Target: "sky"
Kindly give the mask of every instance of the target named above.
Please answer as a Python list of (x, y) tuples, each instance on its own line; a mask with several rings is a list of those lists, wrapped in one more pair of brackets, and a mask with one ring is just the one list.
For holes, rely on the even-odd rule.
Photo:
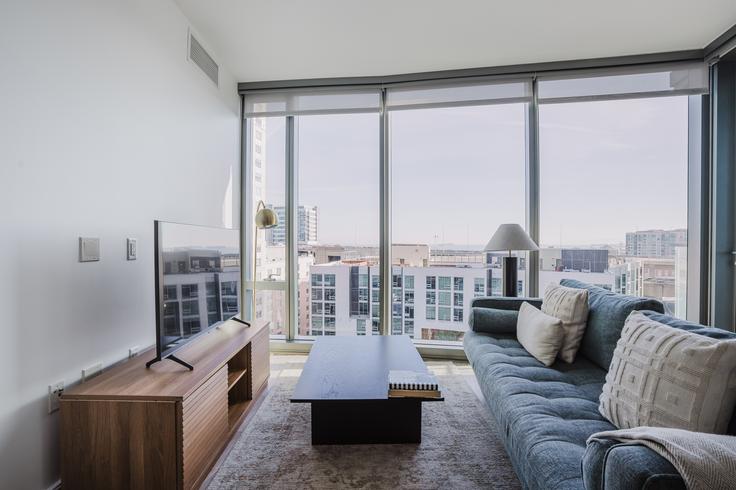
[[(540, 241), (543, 246), (581, 246), (625, 242), (625, 232), (653, 228), (685, 228), (687, 216), (687, 96), (540, 105)], [(394, 243), (452, 244), (458, 247), (481, 248), (501, 223), (525, 223), (525, 107), (522, 103), (484, 106), (396, 111), (390, 115), (390, 142), (392, 177), (392, 230)], [(321, 243), (352, 245), (379, 245), (379, 123), (377, 114), (347, 114), (297, 117), (298, 203), (318, 206), (318, 238)], [(267, 200), (271, 205), (284, 203), (284, 119), (268, 118), (266, 125), (266, 178)]]

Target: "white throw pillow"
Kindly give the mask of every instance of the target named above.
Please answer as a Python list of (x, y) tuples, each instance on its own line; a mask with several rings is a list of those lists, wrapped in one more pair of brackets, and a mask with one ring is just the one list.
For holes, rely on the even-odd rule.
[(719, 340), (671, 327), (650, 319), (640, 312), (634, 311), (628, 317), (615, 350), (600, 399), (599, 412), (621, 430), (641, 426), (663, 427), (722, 434), (726, 433), (736, 400), (736, 340)]
[(517, 339), (524, 348), (538, 360), (548, 367), (555, 361), (564, 337), (564, 331), (560, 320), (544, 313), (527, 302), (523, 302), (520, 308), (517, 323)]
[(562, 360), (568, 363), (573, 363), (579, 349), (586, 328), (589, 309), (588, 304), (588, 291), (585, 289), (565, 287), (551, 282), (545, 290), (541, 310), (545, 313), (561, 320), (565, 334), (559, 355)]

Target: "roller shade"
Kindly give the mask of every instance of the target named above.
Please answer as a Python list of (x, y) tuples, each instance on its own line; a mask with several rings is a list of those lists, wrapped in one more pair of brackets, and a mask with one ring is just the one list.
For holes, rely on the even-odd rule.
[(380, 92), (379, 88), (361, 89), (316, 89), (269, 91), (249, 93), (244, 96), (244, 117), (260, 117), (298, 115), (351, 113), (366, 112), (378, 112), (380, 107)]
[(459, 106), (482, 105), (502, 103), (527, 102), (531, 100), (532, 94), (531, 79), (523, 80), (515, 80), (493, 81), (470, 81), (445, 83), (420, 84), (391, 87), (387, 89), (387, 97), (386, 106), (387, 110), (395, 110)]
[(540, 103), (567, 102), (583, 100), (606, 100), (624, 98), (703, 94), (708, 92), (708, 70), (704, 62), (695, 62), (674, 65), (643, 67), (632, 67), (624, 69), (610, 69), (555, 76), (540, 76), (538, 80), (538, 99)]

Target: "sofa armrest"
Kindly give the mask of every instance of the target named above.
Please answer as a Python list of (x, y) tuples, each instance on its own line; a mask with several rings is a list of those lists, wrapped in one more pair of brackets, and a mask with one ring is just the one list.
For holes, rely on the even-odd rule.
[(542, 298), (508, 297), (494, 296), (492, 297), (480, 297), (474, 298), (471, 302), (471, 307), (490, 308), (500, 310), (512, 310), (517, 311), (520, 309), (522, 302), (527, 302), (540, 309), (542, 302)]
[(624, 490), (635, 489), (658, 490), (686, 490), (684, 482), (675, 468), (664, 458), (645, 446), (628, 444), (610, 439), (594, 439), (589, 442), (582, 460), (582, 473), (586, 490)]
[(518, 315), (518, 311), (522, 303), (526, 301), (538, 308), (541, 306), (541, 300), (534, 298), (481, 297), (473, 299), (471, 303), (471, 309), (470, 316), (468, 320), (469, 327), (476, 332), (495, 334), (515, 334), (517, 325)]

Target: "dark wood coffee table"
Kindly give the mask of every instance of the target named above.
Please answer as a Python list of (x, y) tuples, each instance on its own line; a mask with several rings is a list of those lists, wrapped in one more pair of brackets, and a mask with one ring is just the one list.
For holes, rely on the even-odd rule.
[(388, 370), (409, 370), (427, 372), (426, 367), (409, 336), (371, 336), (345, 337), (320, 337), (315, 341), (291, 399), (291, 403), (311, 403), (312, 444), (365, 444), (388, 443), (421, 443), (421, 422), (422, 402), (444, 400), (436, 399), (388, 398)]

